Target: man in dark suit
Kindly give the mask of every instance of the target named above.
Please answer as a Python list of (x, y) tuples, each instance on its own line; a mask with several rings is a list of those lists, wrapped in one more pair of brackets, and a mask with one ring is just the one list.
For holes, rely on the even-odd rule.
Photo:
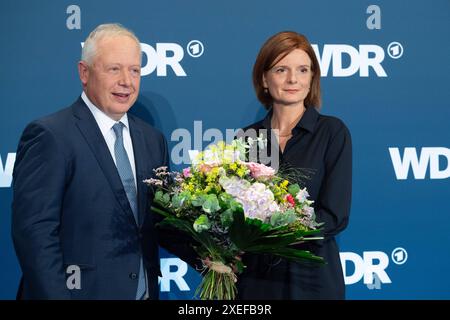
[(23, 274), (21, 284), (20, 299), (157, 299), (159, 267), (158, 242), (149, 207), (150, 203), (148, 187), (141, 181), (152, 176), (153, 169), (169, 163), (167, 145), (162, 133), (127, 112), (135, 102), (139, 94), (141, 61), (140, 42), (132, 32), (117, 24), (99, 25), (86, 39), (78, 67), (83, 89), (81, 97), (71, 106), (44, 118), (34, 121), (26, 127), (20, 140), (13, 176), (13, 204), (12, 237)]

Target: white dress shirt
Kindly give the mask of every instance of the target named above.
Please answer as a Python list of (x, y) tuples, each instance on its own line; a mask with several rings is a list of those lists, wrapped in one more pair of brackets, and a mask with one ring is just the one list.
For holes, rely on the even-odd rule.
[(112, 128), (115, 123), (120, 122), (124, 123), (123, 136), (124, 147), (128, 156), (131, 166), (134, 178), (135, 185), (137, 188), (136, 172), (134, 155), (132, 142), (129, 128), (129, 124), (127, 114), (124, 114), (122, 118), (118, 121), (113, 119), (108, 116), (101, 110), (92, 103), (87, 96), (83, 90), (81, 97), (86, 104), (93, 115), (96, 121), (105, 140), (111, 155), (113, 159), (115, 164), (116, 164), (115, 154), (114, 150), (114, 146), (116, 137), (114, 132)]
[[(106, 142), (111, 155), (116, 165), (116, 161), (115, 156), (114, 147), (116, 136), (112, 128), (117, 122), (122, 122), (124, 125), (123, 134), (123, 138), (124, 146), (130, 162), (134, 178), (134, 182), (137, 189), (136, 172), (132, 141), (129, 128), (129, 124), (127, 114), (126, 114), (118, 121), (116, 121), (108, 116), (91, 102), (83, 90), (81, 97), (86, 104), (93, 115), (97, 123)], [(149, 297), (147, 288), (144, 298), (145, 300)], [(144, 268), (144, 275), (146, 278), (146, 282), (148, 281), (147, 277), (147, 273)], [(141, 264), (143, 263), (141, 257)]]

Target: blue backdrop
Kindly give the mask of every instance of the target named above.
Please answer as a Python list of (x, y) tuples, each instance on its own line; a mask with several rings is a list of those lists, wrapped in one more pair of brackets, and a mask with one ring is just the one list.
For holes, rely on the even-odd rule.
[[(220, 1), (126, 1), (2, 0), (0, 4), (0, 28), (3, 42), (0, 54), (1, 78), (0, 167), (0, 299), (14, 299), (20, 273), (10, 234), (11, 176), (19, 137), (26, 124), (32, 120), (71, 104), (82, 91), (76, 66), (80, 57), (81, 43), (96, 25), (108, 22), (119, 22), (133, 30), (141, 40), (144, 56), (140, 98), (132, 111), (164, 132), (172, 150), (182, 142), (192, 149), (206, 143), (201, 135), (209, 128), (219, 128), (224, 135), (226, 129), (239, 128), (263, 117), (264, 109), (255, 98), (251, 82), (251, 69), (260, 46), (270, 35), (283, 30), (294, 30), (305, 34), (314, 45), (322, 67), (323, 113), (339, 117), (348, 125), (353, 138), (354, 158), (353, 199), (349, 227), (339, 238), (349, 299), (450, 299), (450, 205), (447, 199), (450, 193), (450, 131), (447, 124), (450, 119), (450, 62), (450, 4), (449, 0), (373, 1), (302, 1), (298, 0)], [(182, 261), (163, 252), (162, 259), (161, 299), (191, 298), (200, 277)], [(177, 138), (171, 134), (178, 128), (185, 128), (187, 134)], [(184, 165), (174, 160), (173, 168), (180, 169)]]

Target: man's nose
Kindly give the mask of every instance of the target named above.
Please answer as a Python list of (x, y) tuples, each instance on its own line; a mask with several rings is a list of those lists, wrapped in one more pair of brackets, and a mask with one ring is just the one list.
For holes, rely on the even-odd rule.
[(119, 85), (127, 86), (127, 87), (131, 86), (131, 76), (128, 70), (122, 70), (120, 77)]

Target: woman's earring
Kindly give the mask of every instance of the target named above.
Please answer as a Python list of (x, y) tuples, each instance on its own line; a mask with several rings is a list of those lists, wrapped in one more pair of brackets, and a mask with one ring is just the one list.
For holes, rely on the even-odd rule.
[(264, 88), (264, 93), (267, 94), (269, 93), (268, 88)]

